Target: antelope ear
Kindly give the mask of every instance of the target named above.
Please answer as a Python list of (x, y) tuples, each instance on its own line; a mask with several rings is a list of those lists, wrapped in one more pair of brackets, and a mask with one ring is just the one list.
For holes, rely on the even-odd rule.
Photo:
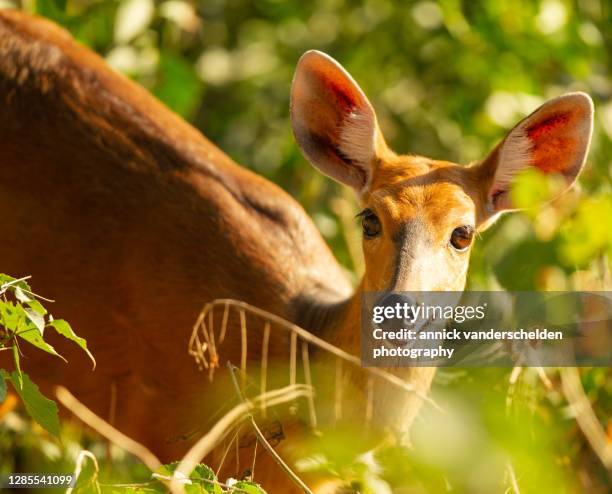
[(292, 84), (290, 113), (294, 135), (305, 157), (321, 172), (336, 180), (353, 188), (360, 193), (366, 192), (371, 181), (373, 168), (373, 162), (377, 154), (376, 148), (383, 143), (378, 127), (374, 110), (362, 91), (353, 79), (334, 59), (323, 53), (316, 51), (308, 51), (299, 60)]
[(558, 97), (547, 102), (513, 128), (504, 139), (479, 166), (486, 196), (486, 210), (488, 216), (501, 212), (513, 209), (510, 192), (514, 178), (523, 170), (532, 167), (545, 174), (556, 174), (562, 177), (566, 185), (564, 191), (570, 188), (583, 168), (591, 139), (593, 123), (593, 104), (591, 99), (586, 93), (576, 92)]

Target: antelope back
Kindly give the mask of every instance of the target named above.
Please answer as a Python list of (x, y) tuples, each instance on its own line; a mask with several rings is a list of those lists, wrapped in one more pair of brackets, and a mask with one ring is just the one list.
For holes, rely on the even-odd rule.
[[(188, 338), (201, 306), (215, 298), (236, 298), (287, 317), (289, 302), (299, 294), (324, 292), (335, 298), (348, 294), (349, 286), (333, 256), (303, 209), (277, 186), (236, 165), (204, 137), (133, 82), (107, 67), (100, 57), (75, 42), (66, 32), (49, 22), (14, 11), (0, 11), (0, 217), (0, 270), (15, 275), (31, 275), (36, 291), (55, 300), (51, 312), (70, 321), (76, 332), (86, 338), (99, 365), (93, 373), (86, 360), (60, 341), (50, 340), (69, 360), (69, 365), (38, 351), (28, 351), (25, 368), (48, 393), (52, 384), (64, 384), (92, 409), (167, 459), (177, 459), (190, 443), (169, 438), (192, 435), (212, 408), (207, 382), (187, 355)], [(224, 359), (239, 361), (240, 338), (226, 342)], [(270, 352), (286, 352), (287, 347), (273, 341)]]

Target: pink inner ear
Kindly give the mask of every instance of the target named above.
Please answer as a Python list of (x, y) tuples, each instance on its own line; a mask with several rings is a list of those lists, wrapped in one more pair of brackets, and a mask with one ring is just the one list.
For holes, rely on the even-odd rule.
[(359, 104), (358, 95), (353, 92), (348, 84), (332, 79), (326, 79), (324, 84), (327, 89), (334, 94), (338, 106), (342, 107), (343, 112), (348, 112)]
[(577, 114), (570, 112), (566, 112), (553, 115), (530, 126), (526, 129), (527, 135), (532, 144), (531, 163), (545, 173), (563, 172), (574, 165), (574, 154), (579, 143), (575, 135), (571, 130), (575, 124)]

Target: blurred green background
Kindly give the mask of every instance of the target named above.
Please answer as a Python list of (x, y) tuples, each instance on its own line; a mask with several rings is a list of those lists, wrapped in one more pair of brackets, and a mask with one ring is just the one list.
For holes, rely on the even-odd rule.
[[(345, 66), (371, 98), (387, 141), (395, 151), (466, 163), (483, 158), (506, 131), (545, 100), (568, 91), (581, 90), (593, 96), (596, 108), (595, 130), (587, 167), (577, 188), (557, 202), (501, 219), (475, 246), (469, 279), (469, 288), (518, 290), (611, 289), (610, 266), (612, 255), (612, 4), (605, 0), (393, 1), (388, 0), (348, 1), (217, 0), (191, 1), (0, 0), (0, 6), (21, 8), (53, 19), (105, 58), (113, 67), (138, 81), (240, 163), (282, 186), (306, 208), (350, 275), (357, 280), (362, 269), (360, 230), (354, 216), (358, 209), (351, 193), (316, 172), (301, 156), (293, 140), (288, 115), (290, 82), (297, 60), (304, 51), (315, 48), (331, 54)], [(521, 492), (612, 492), (610, 476), (578, 431), (554, 370), (549, 370), (550, 386), (544, 386), (534, 370), (524, 371), (511, 386), (509, 370), (447, 370), (439, 373), (434, 393), (460, 413), (450, 421), (424, 417), (417, 425), (416, 438), (426, 433), (428, 447), (404, 462), (395, 457), (389, 464), (412, 465), (405, 476), (423, 477), (398, 492), (514, 492), (504, 453), (512, 458)], [(612, 416), (612, 374), (609, 369), (583, 369), (581, 380), (601, 426), (606, 428)], [(521, 185), (520, 200), (527, 207), (540, 203), (542, 187), (536, 178)], [(436, 460), (432, 449), (455, 448), (456, 456), (447, 453)]]

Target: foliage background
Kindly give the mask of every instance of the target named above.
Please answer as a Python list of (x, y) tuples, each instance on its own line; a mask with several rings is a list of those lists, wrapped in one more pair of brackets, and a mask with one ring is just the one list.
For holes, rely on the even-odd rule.
[[(332, 55), (350, 71), (374, 104), (385, 136), (394, 150), (464, 163), (483, 158), (507, 130), (546, 99), (573, 90), (587, 91), (596, 102), (596, 122), (589, 160), (578, 189), (552, 205), (506, 218), (485, 233), (474, 250), (469, 281), (472, 289), (610, 289), (610, 260), (612, 256), (612, 77), (612, 5), (605, 0), (391, 1), (314, 0), (309, 2), (274, 0), (218, 0), (192, 1), (0, 0), (0, 6), (14, 6), (49, 17), (66, 27), (78, 39), (102, 55), (114, 67), (131, 76), (192, 123), (234, 159), (284, 187), (306, 208), (348, 272), (357, 280), (362, 267), (359, 229), (353, 217), (357, 210), (352, 194), (314, 171), (301, 156), (292, 138), (288, 116), (288, 98), (292, 72), (301, 53), (314, 47)], [(436, 392), (464, 414), (450, 427), (423, 419), (428, 444), (424, 458), (413, 459), (416, 471), (444, 477), (460, 492), (504, 492), (490, 488), (503, 480), (505, 468), (493, 461), (501, 450), (511, 454), (525, 492), (609, 492), (611, 479), (583, 441), (552, 375), (553, 389), (545, 389), (531, 371), (524, 372), (514, 397), (518, 411), (508, 419), (508, 372), (492, 370), (440, 371)], [(587, 369), (582, 372), (583, 385), (604, 428), (612, 415), (612, 386), (610, 369)], [(525, 183), (520, 196), (526, 206), (539, 202), (539, 183)], [(451, 447), (461, 448), (461, 458), (440, 458), (426, 452)], [(442, 492), (431, 486), (407, 492)]]

